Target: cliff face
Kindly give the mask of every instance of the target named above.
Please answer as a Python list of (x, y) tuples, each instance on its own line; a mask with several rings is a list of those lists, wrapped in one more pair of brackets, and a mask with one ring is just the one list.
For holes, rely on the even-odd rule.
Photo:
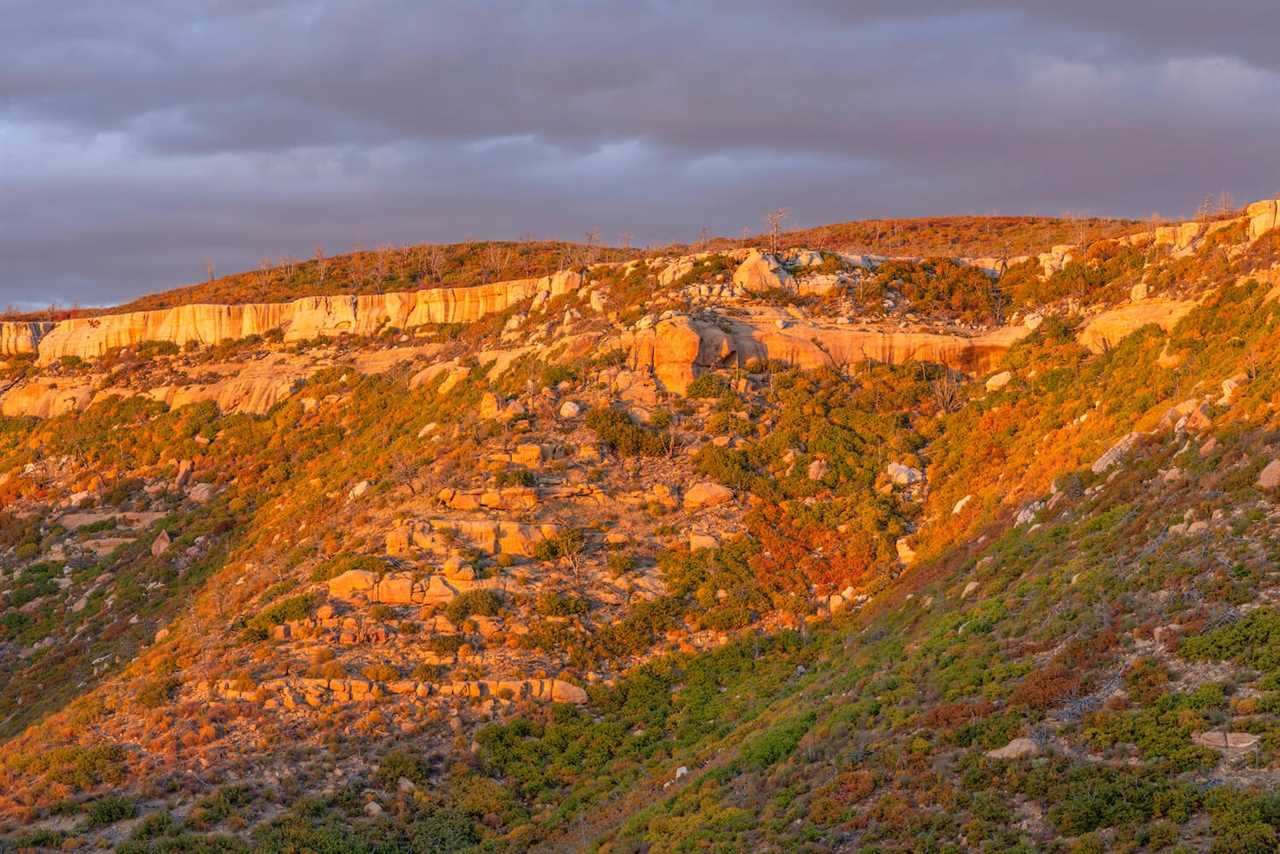
[(39, 352), (38, 363), (49, 364), (69, 355), (92, 361), (113, 348), (134, 346), (147, 341), (171, 342), (180, 346), (192, 342), (204, 345), (281, 330), (286, 340), (300, 340), (344, 334), (372, 335), (387, 327), (408, 328), (427, 324), (472, 322), (545, 292), (549, 296), (575, 289), (582, 280), (577, 272), (567, 271), (539, 279), (524, 279), (466, 288), (441, 288), (374, 295), (312, 297), (291, 302), (230, 305), (187, 305), (168, 309), (73, 319), (53, 324), (0, 324), (0, 354)]
[(1128, 335), (1147, 325), (1154, 324), (1168, 332), (1198, 304), (1190, 300), (1160, 300), (1156, 299), (1124, 306), (1099, 314), (1089, 320), (1080, 331), (1079, 342), (1095, 354), (1117, 344)]
[(0, 322), (0, 356), (17, 355), (36, 352), (39, 341), (55, 325), (47, 322), (24, 322)]
[(710, 368), (742, 366), (753, 360), (778, 360), (806, 369), (853, 364), (868, 360), (896, 364), (914, 360), (936, 362), (967, 372), (983, 373), (995, 366), (1001, 354), (1032, 331), (1027, 326), (1005, 327), (977, 336), (904, 331), (896, 328), (869, 328), (794, 321), (778, 322), (780, 318), (764, 314), (747, 320), (736, 319), (713, 323), (683, 317), (671, 318), (651, 328), (622, 336), (621, 344), (629, 350), (632, 368), (649, 368), (666, 389), (682, 395), (697, 376)]

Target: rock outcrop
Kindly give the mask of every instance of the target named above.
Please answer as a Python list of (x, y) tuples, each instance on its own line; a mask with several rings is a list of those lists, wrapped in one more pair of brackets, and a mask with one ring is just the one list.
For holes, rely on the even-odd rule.
[(773, 256), (754, 249), (733, 273), (733, 284), (750, 294), (760, 294), (772, 291), (789, 289), (792, 284), (791, 276)]
[(992, 369), (1007, 349), (1032, 331), (1026, 326), (1006, 327), (976, 336), (909, 331), (896, 328), (843, 326), (812, 321), (798, 321), (780, 314), (761, 313), (746, 319), (718, 318), (715, 323), (682, 315), (662, 321), (652, 327), (624, 334), (620, 343), (629, 350), (632, 369), (649, 369), (668, 391), (682, 394), (696, 377), (710, 368), (744, 366), (753, 360), (780, 360), (805, 369), (853, 364), (869, 360), (897, 364), (915, 360), (942, 363), (959, 370), (982, 371)]
[(0, 356), (8, 356), (35, 353), (41, 338), (55, 325), (48, 322), (21, 322), (0, 322)]
[(570, 270), (550, 276), (462, 288), (442, 288), (372, 295), (307, 297), (288, 303), (268, 303), (225, 305), (186, 305), (168, 309), (69, 319), (44, 330), (38, 342), (39, 364), (49, 364), (69, 355), (92, 360), (115, 348), (135, 346), (146, 341), (170, 342), (181, 346), (192, 342), (207, 345), (280, 330), (289, 342), (345, 334), (374, 335), (386, 328), (411, 328), (428, 324), (472, 322), (532, 298), (550, 298), (578, 288), (582, 276)]
[(1251, 240), (1255, 240), (1267, 232), (1280, 226), (1280, 201), (1273, 199), (1254, 202), (1246, 208), (1246, 215), (1248, 219), (1248, 235)]
[(1164, 300), (1152, 299), (1104, 312), (1094, 317), (1086, 323), (1079, 336), (1080, 343), (1093, 352), (1097, 353), (1117, 344), (1123, 338), (1147, 325), (1154, 324), (1167, 331), (1172, 330), (1176, 324), (1196, 307), (1197, 302), (1188, 300)]

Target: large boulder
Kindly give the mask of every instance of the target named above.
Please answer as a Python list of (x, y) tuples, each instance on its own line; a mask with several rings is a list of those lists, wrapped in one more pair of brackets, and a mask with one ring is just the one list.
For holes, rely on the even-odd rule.
[(683, 505), (686, 510), (694, 510), (718, 505), (732, 500), (733, 496), (732, 490), (720, 484), (709, 481), (705, 481), (694, 485), (686, 492), (683, 501)]
[(334, 599), (349, 600), (358, 595), (369, 595), (374, 589), (378, 582), (378, 576), (373, 572), (366, 570), (350, 570), (328, 581), (329, 595)]
[(1280, 211), (1277, 200), (1265, 200), (1251, 203), (1245, 211), (1249, 221), (1249, 240), (1255, 240), (1276, 227), (1280, 218)]
[(757, 294), (777, 290), (791, 290), (793, 285), (792, 277), (773, 256), (753, 249), (747, 257), (734, 272), (733, 279), (734, 284), (749, 293)]
[(886, 468), (887, 473), (895, 485), (902, 486), (907, 486), (923, 481), (923, 473), (918, 469), (896, 462), (890, 462)]
[(1019, 759), (1037, 756), (1041, 752), (1039, 746), (1031, 738), (1022, 737), (1014, 739), (1003, 747), (986, 752), (987, 757), (999, 759)]
[(1258, 487), (1267, 490), (1272, 490), (1280, 486), (1280, 460), (1273, 460), (1266, 465), (1260, 473), (1257, 482)]
[(1091, 469), (1095, 474), (1100, 474), (1116, 464), (1136, 446), (1140, 438), (1140, 433), (1132, 432), (1125, 435), (1114, 444), (1092, 464)]

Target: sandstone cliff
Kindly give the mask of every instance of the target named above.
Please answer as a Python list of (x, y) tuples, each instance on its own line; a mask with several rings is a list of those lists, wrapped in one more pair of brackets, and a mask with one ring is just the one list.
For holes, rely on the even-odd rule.
[(466, 288), (442, 288), (374, 295), (312, 297), (291, 302), (230, 305), (186, 305), (169, 309), (65, 320), (43, 330), (31, 330), (24, 338), (18, 330), (4, 330), (14, 352), (31, 352), (31, 344), (37, 344), (40, 364), (50, 364), (68, 355), (92, 360), (115, 348), (135, 346), (146, 341), (171, 342), (180, 346), (193, 342), (205, 345), (281, 330), (286, 340), (302, 340), (342, 334), (371, 335), (389, 327), (408, 328), (429, 324), (473, 322), (540, 295), (553, 296), (578, 288), (582, 277), (572, 270), (539, 279), (524, 279)]
[(717, 318), (716, 323), (682, 316), (665, 320), (650, 328), (622, 335), (621, 344), (628, 349), (632, 368), (648, 368), (667, 390), (681, 395), (698, 375), (710, 368), (744, 366), (753, 360), (780, 360), (806, 369), (853, 364), (868, 360), (897, 364), (915, 360), (937, 362), (965, 372), (985, 372), (996, 365), (1001, 354), (1032, 331), (1026, 326), (1006, 327), (975, 336), (902, 330), (898, 328), (855, 326), (785, 319), (781, 313), (760, 312), (748, 319)]
[(55, 325), (47, 322), (21, 322), (0, 322), (0, 356), (7, 356), (34, 353), (41, 338)]
[(1121, 339), (1147, 325), (1154, 324), (1168, 332), (1198, 304), (1193, 300), (1150, 300), (1124, 306), (1099, 314), (1088, 321), (1079, 334), (1079, 342), (1094, 353), (1100, 352), (1119, 343)]

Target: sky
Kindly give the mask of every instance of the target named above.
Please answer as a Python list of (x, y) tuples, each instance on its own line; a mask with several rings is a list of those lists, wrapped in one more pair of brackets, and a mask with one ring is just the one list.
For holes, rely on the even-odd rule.
[(219, 274), (254, 268), (265, 260), (394, 244), (516, 238), (578, 239), (596, 229), (607, 242), (659, 243), (762, 230), (767, 211), (788, 207), (794, 228), (868, 217), (979, 214), (1191, 215), (1205, 195), (1228, 192), (1240, 203), (1280, 195), (1280, 5), (1276, 0), (1023, 0), (789, 0), (563, 0), (559, 2), (464, 0), (114, 0), (110, 3), (0, 0), (0, 306), (105, 305), (203, 279), (210, 263)]

